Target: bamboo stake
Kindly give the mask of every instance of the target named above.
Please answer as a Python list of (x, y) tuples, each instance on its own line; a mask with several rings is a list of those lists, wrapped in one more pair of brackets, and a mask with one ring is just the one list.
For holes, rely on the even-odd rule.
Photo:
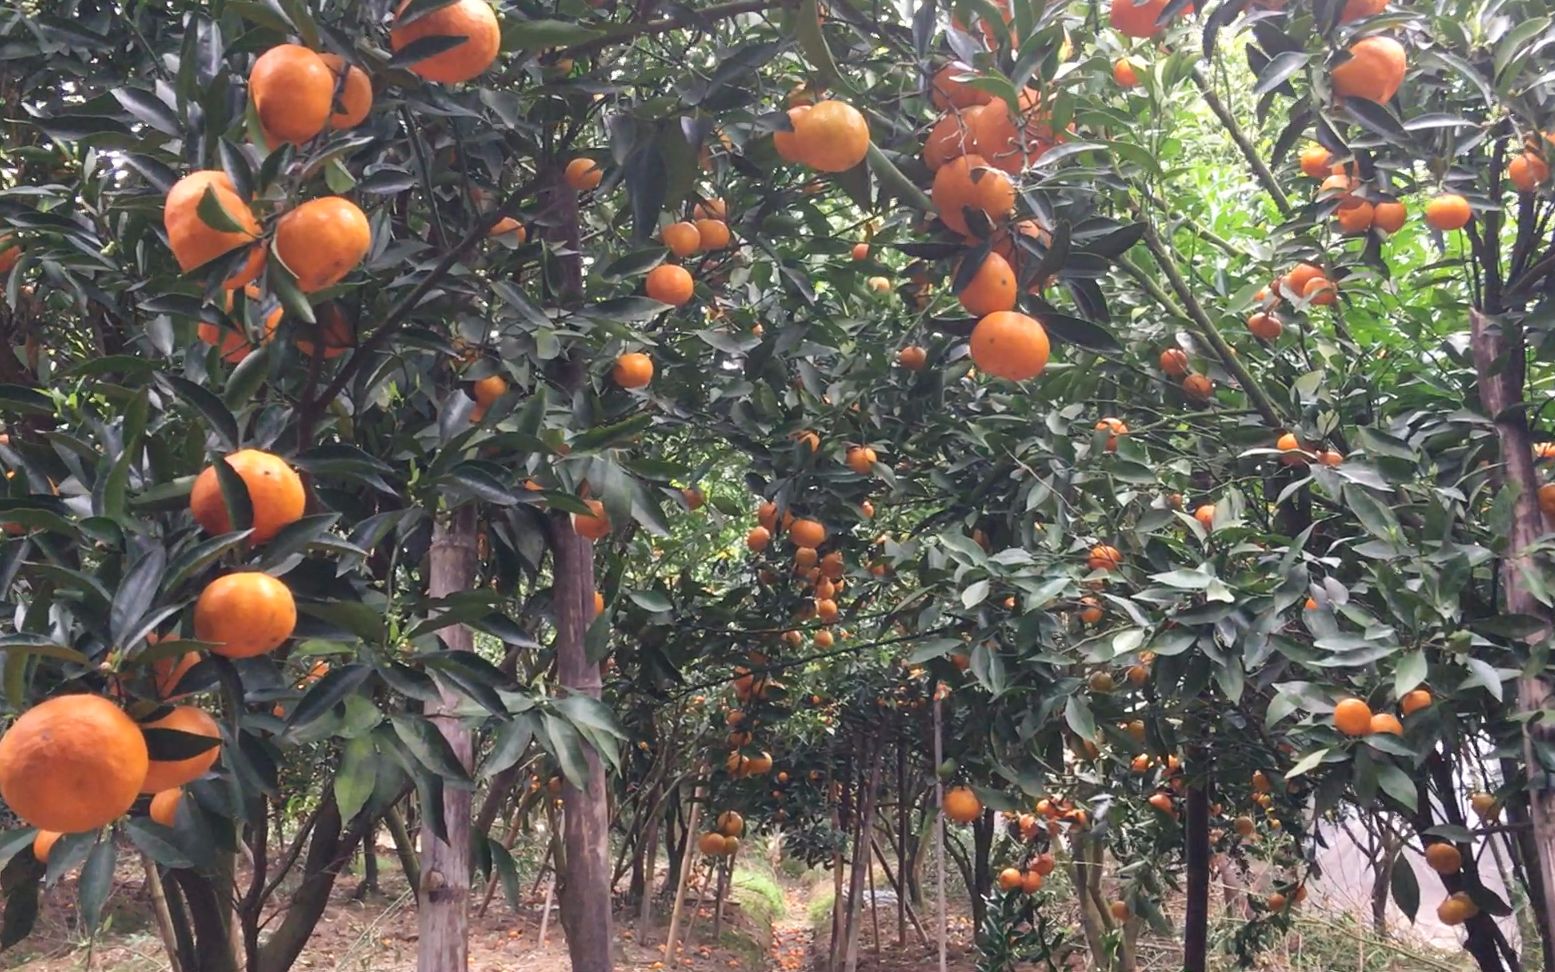
[[(905, 871), (906, 848), (908, 819), (908, 803), (906, 779), (907, 773), (907, 750), (900, 737), (897, 741), (897, 783), (898, 799), (897, 814), (898, 820), (897, 827), (898, 833), (897, 848), (899, 873)], [(897, 888), (898, 901), (897, 914), (898, 931), (897, 940), (898, 947), (906, 944), (907, 914), (906, 889), (903, 885)]]
[[(882, 849), (872, 840), (872, 848), (884, 871), (887, 879), (898, 895), (900, 901), (906, 894), (905, 882), (894, 875)], [(908, 904), (905, 909), (905, 914), (918, 936), (920, 944), (925, 946), (929, 943), (926, 933), (914, 909)]]
[(169, 964), (169, 972), (181, 972), (176, 938), (170, 911), (157, 867), (149, 855), (142, 853), (141, 857), (145, 873), (146, 884), (152, 901), (155, 920)]
[(871, 909), (872, 931), (873, 936), (872, 949), (877, 961), (881, 954), (879, 921), (878, 914), (878, 899), (875, 884), (875, 877), (872, 864), (866, 852), (864, 856), (864, 863), (867, 873)]
[(683, 851), (678, 884), (672, 908), (670, 923), (664, 950), (664, 962), (669, 963), (672, 959), (674, 944), (678, 933), (687, 885), (693, 865), (697, 839), (696, 833), (699, 822), (703, 791), (703, 786), (699, 783), (695, 789), (687, 821), (686, 839)]
[(942, 702), (936, 689), (933, 708), (933, 741), (936, 806), (936, 861), (938, 876), (938, 952), (940, 972), (947, 972), (947, 926), (945, 884), (943, 794), (943, 783), (938, 770), (943, 761), (942, 742)]
[[(859, 806), (856, 813), (857, 821), (854, 854), (852, 864), (845, 959), (846, 972), (855, 972), (857, 966), (859, 929), (862, 909), (863, 877), (858, 870), (862, 867), (872, 880), (872, 871), (868, 856), (868, 842), (875, 812), (875, 800), (880, 781), (881, 749), (876, 739), (866, 742), (870, 769), (867, 785), (864, 786)], [(876, 940), (878, 944), (878, 917), (875, 923)]]
[(552, 869), (548, 883), (543, 906), (542, 917), (539, 933), (537, 950), (545, 947), (551, 911), (553, 904), (556, 885), (556, 870)]

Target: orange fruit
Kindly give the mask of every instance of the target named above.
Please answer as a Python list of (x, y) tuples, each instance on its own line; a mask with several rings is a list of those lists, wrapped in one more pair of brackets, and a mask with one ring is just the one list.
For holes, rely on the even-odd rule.
[(1333, 714), (1334, 723), (1341, 733), (1354, 737), (1363, 736), (1372, 732), (1372, 713), (1366, 702), (1358, 698), (1350, 697), (1342, 700), (1336, 704)]
[(570, 187), (576, 191), (581, 192), (592, 190), (601, 183), (603, 176), (603, 171), (595, 160), (585, 157), (579, 157), (571, 160), (565, 168), (565, 180)]
[(1128, 426), (1122, 420), (1115, 417), (1104, 417), (1096, 423), (1094, 429), (1099, 430), (1106, 430), (1110, 432), (1105, 445), (1106, 452), (1115, 452), (1118, 444), (1118, 437), (1129, 432)]
[(872, 276), (867, 279), (866, 284), (871, 292), (878, 294), (882, 294), (889, 293), (891, 289), (891, 282), (888, 278), (881, 276)]
[(1207, 376), (1200, 374), (1190, 374), (1183, 379), (1182, 384), (1183, 391), (1188, 398), (1196, 402), (1203, 403), (1209, 401), (1213, 395), (1214, 389), (1213, 383)]
[(371, 244), (371, 230), (365, 214), (353, 202), (338, 196), (327, 196), (302, 203), (281, 217), (276, 226), (275, 252), (296, 277), (298, 288), (307, 294), (336, 284), (361, 263)]
[[(229, 176), (221, 170), (198, 170), (182, 178), (169, 190), (164, 203), (164, 224), (171, 249), (182, 271), (187, 273), (238, 248), (252, 245), (260, 234), (260, 226), (246, 202), (239, 196)], [(241, 228), (237, 233), (218, 230), (206, 224), (198, 214), (199, 206), (208, 189), (227, 216)], [(265, 251), (262, 246), (252, 246), (247, 262), (222, 284), (228, 291), (243, 286), (256, 278), (263, 266)]]
[(797, 546), (804, 547), (817, 548), (825, 542), (827, 535), (827, 531), (824, 525), (816, 520), (808, 519), (796, 519), (788, 529), (790, 538)]
[(183, 798), (183, 791), (181, 787), (175, 787), (155, 794), (150, 802), (149, 815), (153, 821), (164, 826), (170, 827), (174, 826), (177, 810)]
[(1326, 306), (1335, 303), (1337, 299), (1337, 286), (1327, 278), (1319, 276), (1308, 281), (1302, 291), (1302, 296), (1312, 304), (1319, 306)]
[(1118, 548), (1108, 545), (1098, 545), (1091, 548), (1087, 560), (1087, 564), (1090, 570), (1110, 571), (1118, 569), (1121, 565), (1122, 556)]
[(1453, 844), (1445, 842), (1430, 843), (1426, 848), (1425, 856), (1427, 864), (1437, 873), (1445, 875), (1456, 874), (1462, 869), (1462, 855)]
[(1116, 84), (1122, 88), (1132, 88), (1138, 84), (1138, 73), (1133, 63), (1127, 58), (1121, 58), (1114, 63), (1112, 70), (1112, 76)]
[(931, 171), (937, 171), (946, 163), (973, 150), (975, 139), (972, 123), (973, 112), (981, 112), (981, 107), (961, 112), (948, 112), (934, 124), (925, 138), (922, 156), (925, 164)]
[[(245, 359), (253, 350), (254, 346), (242, 331), (216, 322), (202, 321), (197, 328), (197, 337), (203, 344), (219, 348), (221, 360), (229, 364), (235, 364)], [(274, 319), (279, 322), (280, 315), (276, 314)]]
[(1247, 321), (1248, 329), (1255, 337), (1265, 341), (1272, 341), (1278, 338), (1282, 329), (1282, 324), (1277, 315), (1265, 312), (1258, 312), (1251, 315)]
[(1310, 178), (1323, 179), (1330, 175), (1331, 157), (1329, 150), (1319, 144), (1313, 143), (1303, 148), (1299, 156), (1299, 163), (1301, 171)]
[(1471, 798), (1471, 807), (1482, 820), (1489, 820), (1497, 816), (1497, 802), (1495, 797), (1491, 794), (1483, 792), (1475, 792)]
[(1427, 224), (1440, 231), (1450, 231), (1460, 229), (1472, 219), (1472, 210), (1467, 200), (1461, 195), (1454, 193), (1442, 193), (1427, 202), (1424, 211)]
[(472, 395), (479, 409), (483, 411), (489, 408), (508, 391), (509, 385), (505, 377), (495, 374), (480, 379), (472, 383), (471, 390)]
[(246, 658), (265, 654), (276, 649), (292, 635), (297, 621), (296, 605), (291, 592), (283, 582), (267, 574), (256, 572), (235, 572), (215, 579), (203, 589), (195, 605), (194, 625), (196, 639), (212, 643), (212, 653), (231, 658)]
[(1437, 910), (1438, 919), (1446, 926), (1456, 926), (1462, 924), (1479, 913), (1479, 908), (1466, 892), (1460, 891), (1452, 894), (1439, 904)]
[(1019, 115), (1012, 114), (1007, 103), (1003, 99), (965, 114), (972, 131), (976, 152), (994, 166), (1012, 175), (1018, 174), (1041, 157), (1057, 140), (1047, 118), (1047, 113), (1041, 106), (1041, 94), (1031, 89), (1023, 90), (1018, 99)]
[(691, 300), (694, 292), (694, 284), (690, 273), (682, 267), (670, 264), (662, 264), (650, 271), (646, 278), (645, 287), (647, 296), (655, 300), (676, 306), (682, 306)]
[(1537, 152), (1525, 151), (1508, 162), (1506, 173), (1508, 179), (1520, 193), (1533, 193), (1539, 185), (1547, 181), (1550, 176), (1550, 166)]
[(867, 152), (870, 140), (868, 125), (863, 115), (851, 105), (836, 99), (829, 99), (817, 103), (796, 120), (795, 143), (801, 160), (813, 168), (826, 172), (841, 172), (851, 169), (862, 162)]
[(957, 823), (970, 823), (982, 815), (983, 807), (980, 800), (969, 787), (953, 787), (944, 792), (942, 808), (947, 817)]
[(35, 859), (40, 863), (46, 864), (53, 847), (64, 834), (54, 831), (39, 829), (36, 834), (32, 846), (32, 852)]
[(1271, 892), (1266, 899), (1266, 907), (1272, 912), (1278, 912), (1285, 909), (1287, 902), (1286, 896), (1279, 892)]
[(1404, 47), (1392, 37), (1373, 35), (1356, 40), (1348, 49), (1348, 59), (1331, 69), (1330, 79), (1334, 93), (1342, 97), (1354, 97), (1381, 103), (1391, 100), (1403, 82), (1406, 69), (1406, 53)]
[(776, 504), (770, 501), (764, 501), (758, 506), (757, 517), (758, 523), (769, 530), (775, 529), (777, 521), (777, 509)]
[[(345, 354), (356, 344), (354, 326), (339, 303), (331, 301), (315, 307), (316, 324), (293, 323), (293, 343), (301, 354), (312, 357), (318, 345), (322, 345), (324, 359), (333, 359)], [(278, 307), (266, 317), (266, 341), (272, 340), (283, 319), (282, 308)]]
[(703, 834), (698, 841), (698, 850), (705, 856), (722, 856), (725, 852), (725, 840), (722, 834), (715, 832), (709, 832)]
[(1214, 520), (1216, 509), (1214, 504), (1209, 503), (1199, 505), (1193, 512), (1193, 517), (1198, 522), (1207, 530), (1213, 529)]
[(1322, 268), (1310, 263), (1303, 262), (1294, 267), (1279, 280), (1280, 287), (1299, 298), (1302, 294), (1307, 284), (1314, 279), (1320, 278), (1324, 276)]
[(640, 352), (630, 352), (621, 355), (617, 358), (612, 371), (612, 377), (616, 384), (627, 389), (635, 389), (645, 387), (652, 379), (654, 370), (652, 359), (647, 355)]
[(574, 532), (588, 540), (599, 540), (609, 535), (611, 531), (611, 523), (606, 513), (602, 502), (595, 499), (583, 500), (590, 512), (587, 514), (573, 513), (571, 518)]
[(1045, 369), (1050, 353), (1050, 345), (1045, 331), (1040, 323), (1032, 317), (1013, 311), (998, 311), (982, 317), (975, 326), (970, 337), (970, 355), (977, 368), (984, 373), (1014, 381), (1023, 381), (1037, 376)]
[(1378, 713), (1373, 715), (1370, 721), (1370, 730), (1372, 734), (1392, 734), (1398, 736), (1403, 735), (1403, 728), (1398, 718), (1390, 713)]
[(1415, 689), (1405, 694), (1400, 701), (1400, 709), (1406, 717), (1433, 704), (1433, 698), (1429, 690), (1423, 689)]
[(737, 811), (723, 811), (717, 818), (715, 824), (717, 831), (726, 837), (740, 837), (744, 830), (744, 822), (742, 817)]
[(1007, 893), (1019, 890), (1022, 883), (1022, 874), (1018, 869), (1011, 867), (1000, 871), (997, 880), (999, 888)]
[(931, 82), (931, 99), (935, 107), (943, 111), (949, 109), (963, 109), (988, 103), (993, 99), (990, 93), (957, 79), (962, 76), (975, 76), (977, 72), (959, 63), (943, 65), (935, 74)]
[(1040, 873), (1034, 870), (1028, 870), (1021, 875), (1021, 889), (1023, 893), (1029, 894), (1033, 894), (1040, 890), (1044, 882), (1044, 876)]
[(1130, 915), (1130, 909), (1127, 903), (1121, 900), (1115, 900), (1110, 903), (1109, 907), (1109, 911), (1113, 919), (1120, 921), (1126, 921)]
[(1301, 465), (1306, 463), (1307, 459), (1304, 453), (1302, 444), (1294, 433), (1287, 432), (1280, 435), (1276, 440), (1275, 447), (1285, 453), (1281, 458), (1282, 462), (1289, 465)]
[(305, 47), (287, 43), (270, 48), (255, 61), (248, 78), (248, 90), (263, 129), (271, 139), (299, 144), (319, 134), (330, 121), (336, 77), (320, 55)]
[(514, 246), (521, 246), (527, 240), (527, 233), (523, 224), (516, 218), (510, 216), (502, 218), (495, 223), (487, 233), (488, 239), (500, 239), (507, 236), (507, 242)]
[[(251, 542), (262, 543), (272, 538), (283, 527), (301, 518), (305, 509), (306, 499), (301, 479), (282, 458), (261, 450), (245, 449), (229, 455), (224, 459), (245, 485), (253, 512)], [(216, 469), (212, 464), (197, 476), (190, 495), (190, 509), (196, 521), (206, 532), (214, 535), (230, 532), (232, 528), (223, 499)]]
[(1342, 232), (1348, 234), (1357, 234), (1365, 232), (1373, 225), (1375, 214), (1374, 206), (1369, 202), (1364, 200), (1352, 199), (1335, 210), (1334, 217), (1337, 225)]
[(1255, 824), (1252, 818), (1245, 815), (1237, 817), (1232, 824), (1234, 829), (1241, 837), (1250, 837), (1255, 831)]
[(961, 304), (970, 313), (979, 317), (1001, 311), (1012, 311), (1016, 304), (1017, 292), (1016, 275), (1005, 258), (994, 252), (989, 252), (958, 295)]
[(220, 729), (214, 719), (203, 710), (193, 706), (178, 706), (161, 718), (142, 724), (141, 729), (169, 730), (218, 740), (218, 745), (186, 758), (167, 760), (151, 759), (139, 792), (145, 794), (155, 794), (179, 787), (204, 775), (214, 764), (219, 754)]
[(1160, 34), (1163, 29), (1156, 22), (1165, 9), (1168, 0), (1111, 0), (1109, 19), (1113, 28), (1128, 36), (1138, 38), (1150, 38)]
[(764, 551), (771, 541), (771, 533), (768, 527), (758, 526), (749, 531), (746, 538), (746, 544), (748, 549), (754, 552)]
[(806, 160), (803, 154), (804, 143), (799, 139), (798, 130), (801, 121), (814, 106), (807, 104), (790, 107), (787, 111), (789, 130), (777, 130), (773, 132), (773, 145), (779, 156), (786, 161), (796, 163), (804, 163)]
[(1407, 207), (1401, 202), (1394, 199), (1373, 204), (1372, 226), (1387, 233), (1396, 233), (1401, 229), (1407, 218)]
[(1380, 13), (1386, 8), (1387, 0), (1348, 0), (1340, 13), (1340, 22), (1344, 23), (1376, 15)]
[(728, 246), (731, 240), (731, 234), (727, 223), (714, 219), (698, 219), (694, 224), (699, 236), (700, 248), (706, 251), (718, 250)]
[(696, 224), (689, 221), (682, 221), (667, 225), (661, 232), (661, 240), (676, 257), (684, 258), (693, 254), (701, 247), (701, 237)]
[(927, 353), (922, 347), (915, 345), (910, 345), (899, 350), (897, 357), (898, 364), (910, 371), (919, 371), (926, 365)]
[(201, 661), (201, 655), (197, 652), (187, 652), (180, 656), (157, 658), (151, 665), (154, 685), (159, 699), (171, 701), (184, 697), (173, 694), (184, 676)]
[(851, 258), (855, 261), (863, 261), (868, 259), (870, 252), (870, 247), (868, 243), (861, 242), (854, 245), (851, 249)]
[(846, 454), (846, 463), (849, 468), (860, 475), (869, 475), (873, 472), (873, 468), (878, 459), (876, 451), (869, 447), (851, 447)]
[(1104, 611), (1098, 599), (1090, 596), (1081, 597), (1080, 605), (1079, 618), (1083, 624), (1095, 624), (1102, 620)]
[(0, 274), (7, 274), (21, 258), (23, 252), (21, 246), (15, 239), (14, 234), (8, 233), (0, 233)]
[(948, 228), (964, 236), (972, 235), (965, 214), (966, 209), (982, 211), (994, 225), (1005, 222), (1015, 208), (1015, 194), (1013, 185), (1004, 173), (990, 167), (981, 155), (969, 154), (946, 162), (935, 174), (931, 195), (937, 213)]
[[(450, 84), (471, 80), (486, 71), (496, 59), (501, 43), (500, 27), (496, 15), (486, 0), (456, 0), (451, 5), (443, 6), (403, 24), (397, 19), (390, 33), (391, 50), (397, 53), (423, 37), (464, 37), (461, 43), (409, 65), (410, 71), (427, 80)], [(397, 11), (403, 12), (410, 0), (403, 0)]]
[(1185, 352), (1178, 348), (1169, 348), (1162, 351), (1159, 357), (1159, 363), (1163, 372), (1172, 377), (1182, 377), (1188, 374), (1189, 366), (1188, 358)]
[(710, 197), (710, 198), (698, 200), (693, 207), (693, 219), (712, 219), (727, 221), (728, 215), (728, 210), (726, 202), (722, 197)]
[(1149, 805), (1160, 812), (1168, 814), (1174, 814), (1174, 808), (1171, 796), (1165, 792), (1158, 791), (1150, 796), (1147, 801)]
[[(349, 64), (340, 56), (331, 52), (318, 55), (332, 74), (331, 90), (333, 110), (328, 123), (332, 129), (341, 130), (352, 128), (360, 124), (370, 112), (373, 101), (372, 85), (368, 76), (361, 68)], [(343, 86), (340, 81), (343, 72), (345, 76)]]
[(94, 831), (125, 813), (135, 801), (149, 764), (145, 740), (137, 725), (113, 703), (98, 696), (75, 694), (51, 698), (24, 712), (0, 738), (0, 797), (25, 822), (37, 828), (64, 833)]

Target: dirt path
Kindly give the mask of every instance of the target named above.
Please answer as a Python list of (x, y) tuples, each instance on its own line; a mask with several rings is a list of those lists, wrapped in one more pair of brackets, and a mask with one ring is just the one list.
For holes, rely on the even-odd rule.
[(770, 960), (770, 969), (785, 972), (795, 972), (808, 967), (808, 960), (813, 938), (813, 931), (809, 923), (810, 889), (796, 884), (787, 884), (784, 889), (786, 907), (783, 915), (775, 924), (772, 942), (769, 950)]

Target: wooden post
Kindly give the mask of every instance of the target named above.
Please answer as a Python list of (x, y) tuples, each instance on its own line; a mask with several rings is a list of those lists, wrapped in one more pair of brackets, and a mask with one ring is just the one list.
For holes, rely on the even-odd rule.
[[(450, 786), (443, 789), (443, 815), (446, 826), (446, 842), (424, 827), (422, 831), (421, 878), (418, 890), (419, 931), (417, 972), (462, 972), (468, 967), (468, 917), (471, 892), (470, 847), (473, 793), (468, 789)], [(428, 595), (435, 600), (474, 589), (477, 562), (476, 509), (468, 504), (437, 518), (428, 556)], [(453, 714), (463, 699), (458, 694), (442, 690), (439, 704), (430, 710), (429, 717), (467, 771), (474, 765), (472, 732)], [(442, 629), (441, 637), (448, 650), (473, 651), (473, 633), (466, 625), (456, 624)]]
[[(882, 751), (877, 739), (866, 740), (866, 750), (869, 767), (868, 781), (862, 787), (862, 793), (856, 814), (855, 845), (851, 869), (845, 963), (846, 972), (856, 972), (859, 930), (861, 916), (864, 876), (860, 871), (871, 873), (868, 848), (875, 810), (876, 794), (880, 784)], [(878, 919), (875, 925), (876, 940), (878, 945)], [(862, 779), (863, 768), (861, 764), (860, 771)]]
[[(906, 885), (905, 881), (893, 874), (888, 861), (882, 849), (872, 841), (873, 850), (885, 873), (886, 878), (900, 897), (906, 895)], [(928, 942), (927, 936), (913, 908), (909, 904), (905, 910), (906, 917), (910, 920), (921, 944), (926, 946)]]
[(699, 783), (695, 789), (687, 821), (687, 831), (671, 913), (670, 922), (664, 949), (663, 961), (668, 965), (671, 961), (683, 910), (687, 887), (693, 866), (697, 841), (696, 834), (704, 793), (703, 785)]
[[(866, 869), (868, 881), (868, 890), (870, 899), (872, 927), (872, 950), (878, 961), (881, 951), (879, 922), (878, 915), (878, 901), (872, 863), (867, 852), (864, 855), (864, 865)], [(872, 838), (865, 838), (872, 841)]]
[(1186, 888), (1183, 968), (1188, 972), (1205, 972), (1207, 961), (1207, 930), (1209, 891), (1209, 801), (1204, 774), (1208, 769), (1202, 758), (1191, 760), (1187, 768), (1195, 777), (1189, 784), (1186, 800), (1186, 846), (1185, 850)]
[[(902, 739), (897, 739), (897, 841), (898, 873), (905, 873), (907, 832), (909, 820), (908, 812), (909, 808), (907, 789), (907, 750)], [(906, 887), (904, 881), (896, 888), (898, 897), (897, 918), (898, 927), (897, 938), (899, 947), (906, 944), (907, 917)]]
[(554, 901), (556, 885), (556, 871), (552, 868), (549, 873), (549, 878), (545, 895), (538, 938), (537, 950), (543, 950), (547, 940), (550, 917)]
[(150, 856), (142, 853), (141, 857), (145, 875), (146, 886), (151, 898), (156, 925), (166, 953), (169, 965), (169, 972), (182, 972), (179, 960), (177, 939), (170, 910), (157, 866)]
[(938, 875), (938, 952), (940, 972), (947, 972), (947, 923), (945, 885), (943, 791), (943, 782), (939, 775), (939, 767), (943, 761), (942, 732), (942, 702), (936, 689), (933, 707), (933, 746), (936, 808), (936, 863)]

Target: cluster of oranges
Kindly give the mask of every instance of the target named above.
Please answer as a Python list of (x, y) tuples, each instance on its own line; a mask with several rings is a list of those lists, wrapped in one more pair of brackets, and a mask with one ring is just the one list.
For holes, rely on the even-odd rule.
[[(194, 705), (176, 705), (180, 682), (201, 660), (197, 652), (156, 658), (149, 667), (157, 701), (148, 707), (138, 704), (140, 722), (112, 699), (90, 694), (65, 694), (47, 700), (24, 712), (0, 738), (0, 796), (22, 819), (40, 830), (33, 849), (42, 861), (62, 834), (96, 831), (129, 811), (141, 795), (150, 795), (148, 814), (158, 823), (171, 827), (186, 785), (207, 773), (219, 757), (221, 732), (213, 717)], [(282, 581), (261, 572), (235, 570), (206, 584), (194, 605), (193, 634), (216, 654), (231, 658), (251, 657), (275, 650), (291, 637), (298, 614), (290, 591)], [(263, 544), (304, 514), (305, 494), (300, 477), (279, 457), (257, 450), (241, 450), (223, 459), (246, 487), (252, 512), (250, 544)], [(190, 495), (190, 509), (196, 523), (208, 534), (225, 534), (232, 529), (215, 465), (198, 475)], [(177, 743), (148, 746), (147, 733), (166, 734)], [(192, 751), (179, 737), (210, 740)], [(171, 748), (186, 754), (155, 758), (153, 751)], [(161, 640), (154, 634), (147, 637), (148, 646)]]
[(739, 849), (740, 839), (744, 832), (744, 820), (737, 811), (728, 810), (721, 813), (716, 819), (713, 829), (701, 835), (698, 841), (698, 848), (703, 855), (710, 857), (732, 857)]
[[(1352, 738), (1383, 733), (1402, 736), (1405, 729), (1399, 717), (1387, 712), (1374, 713), (1366, 700), (1354, 697), (1348, 697), (1338, 702), (1333, 709), (1333, 724), (1343, 734)], [(1433, 704), (1432, 694), (1426, 689), (1415, 689), (1405, 694), (1399, 701), (1399, 711), (1406, 717)]]
[[(700, 252), (709, 252), (726, 248), (732, 240), (732, 234), (727, 224), (727, 206), (723, 199), (717, 197), (696, 202), (692, 211), (692, 219), (667, 224), (661, 231), (661, 240), (675, 257), (683, 259)], [(684, 266), (664, 262), (649, 272), (645, 280), (645, 292), (649, 298), (677, 307), (685, 305), (694, 296), (695, 280)]]

